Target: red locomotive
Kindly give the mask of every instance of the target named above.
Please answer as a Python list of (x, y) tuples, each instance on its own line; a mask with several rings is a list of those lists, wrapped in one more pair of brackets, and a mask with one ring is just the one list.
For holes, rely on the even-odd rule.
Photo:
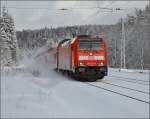
[(77, 79), (81, 78), (85, 80), (86, 81), (96, 81), (97, 79), (101, 79), (105, 76), (107, 75), (107, 55), (105, 39), (104, 38), (96, 37), (89, 35), (81, 35), (77, 36), (72, 39), (65, 39), (60, 42), (59, 43), (57, 47), (56, 60), (56, 67), (57, 71), (59, 71), (64, 72), (73, 76), (77, 78)]

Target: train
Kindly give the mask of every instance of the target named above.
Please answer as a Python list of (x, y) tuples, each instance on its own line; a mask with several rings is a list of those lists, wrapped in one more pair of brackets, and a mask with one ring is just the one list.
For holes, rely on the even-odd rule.
[(65, 39), (60, 41), (57, 46), (56, 51), (55, 60), (56, 58), (56, 71), (64, 73), (74, 77), (74, 78), (79, 79), (83, 81), (91, 81), (91, 82), (95, 81), (99, 79), (103, 79), (104, 76), (107, 76), (108, 69), (107, 58), (107, 53), (106, 42), (105, 38), (97, 36), (91, 35), (78, 35), (71, 39)]

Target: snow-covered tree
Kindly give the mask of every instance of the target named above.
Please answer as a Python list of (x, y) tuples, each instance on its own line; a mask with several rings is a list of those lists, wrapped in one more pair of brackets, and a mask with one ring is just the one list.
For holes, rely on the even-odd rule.
[(0, 36), (1, 52), (1, 62), (2, 66), (7, 65), (11, 65), (17, 62), (17, 52), (18, 48), (16, 34), (15, 29), (14, 22), (12, 18), (8, 13), (8, 12), (5, 7), (3, 7), (2, 16), (0, 19)]

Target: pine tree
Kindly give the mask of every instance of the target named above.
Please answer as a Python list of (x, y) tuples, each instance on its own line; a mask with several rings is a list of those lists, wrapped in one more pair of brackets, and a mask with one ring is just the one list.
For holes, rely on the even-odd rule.
[(2, 67), (4, 65), (10, 65), (11, 61), (12, 63), (11, 56), (11, 52), (7, 42), (9, 42), (9, 40), (10, 40), (5, 31), (3, 25), (4, 25), (4, 21), (3, 20), (5, 19), (1, 18), (0, 19), (0, 38), (1, 52), (1, 63)]
[(6, 65), (11, 65), (17, 62), (17, 50), (18, 48), (16, 34), (14, 24), (14, 22), (12, 18), (8, 13), (8, 12), (5, 7), (3, 7), (2, 16), (0, 19), (0, 36), (1, 52), (1, 63), (3, 66)]

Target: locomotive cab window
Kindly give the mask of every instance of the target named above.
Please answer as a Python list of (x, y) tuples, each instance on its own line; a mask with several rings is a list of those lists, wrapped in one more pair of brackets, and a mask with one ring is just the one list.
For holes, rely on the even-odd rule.
[(97, 51), (102, 50), (102, 40), (96, 40), (90, 39), (86, 39), (84, 40), (79, 40), (78, 42), (78, 46), (80, 50), (96, 50)]

